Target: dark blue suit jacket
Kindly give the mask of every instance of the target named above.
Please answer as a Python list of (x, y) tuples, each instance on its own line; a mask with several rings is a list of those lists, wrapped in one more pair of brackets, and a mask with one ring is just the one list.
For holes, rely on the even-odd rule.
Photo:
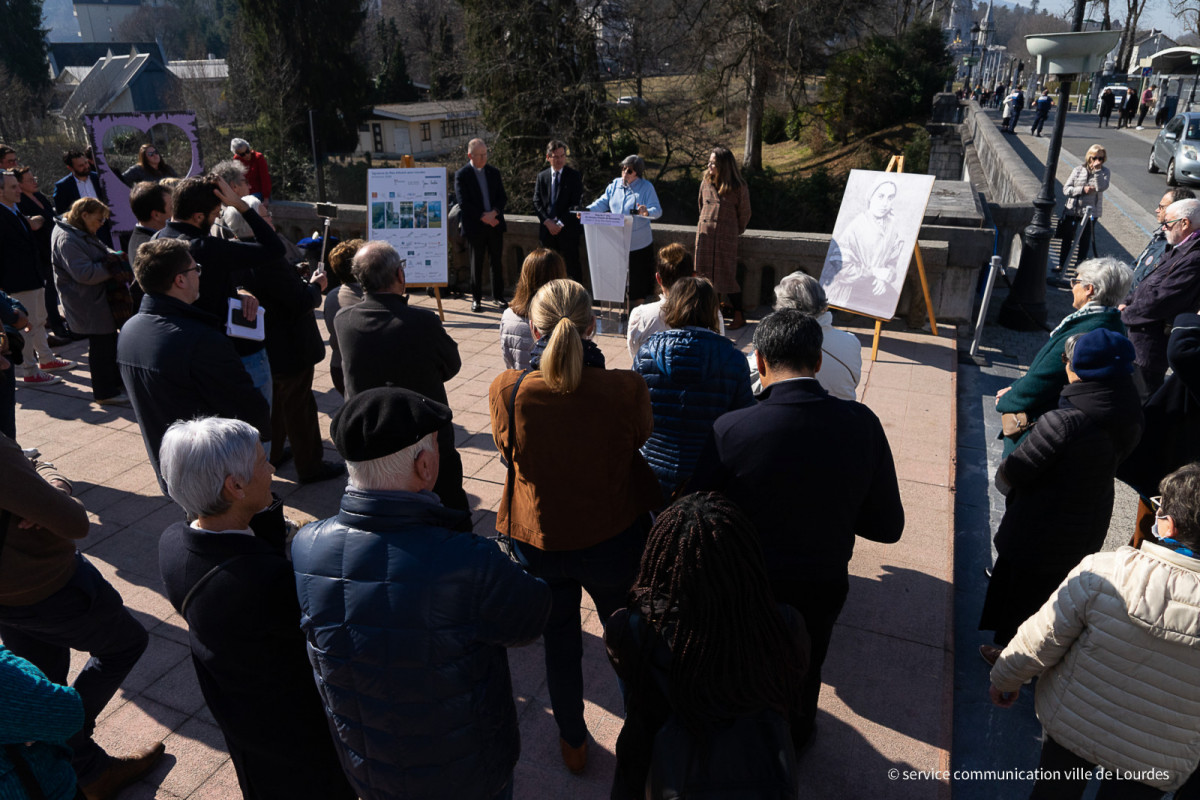
[(6, 207), (0, 207), (0, 288), (9, 293), (32, 291), (45, 287), (39, 266), (40, 253), (36, 237), (22, 215), (15, 214)]
[[(70, 173), (55, 183), (52, 197), (56, 213), (61, 216), (67, 212), (80, 197), (79, 191), (73, 173)], [(101, 185), (98, 173), (90, 172), (90, 178), (98, 199), (109, 206), (109, 200)], [(115, 246), (111, 236), (112, 223), (108, 220), (97, 233), (97, 237), (103, 242), (111, 247)]]
[(824, 584), (845, 583), (856, 536), (890, 544), (899, 540), (904, 526), (904, 516), (892, 454), (880, 421), (866, 405), (831, 397), (816, 380), (801, 379), (767, 386), (755, 406), (727, 413), (715, 422), (713, 436), (700, 459), (693, 484), (694, 489), (722, 491), (748, 515), (760, 534), (769, 577), (773, 580), (808, 581)]
[[(460, 207), (460, 223), (462, 234), (468, 238), (484, 232), (486, 227), (481, 220), (484, 209), (482, 193), (472, 165), (468, 163), (456, 172), (454, 178), (454, 188), (457, 201)], [(494, 230), (500, 234), (507, 230), (504, 215), (507, 199), (499, 169), (489, 164), (483, 168), (487, 184), (491, 209), (497, 211), (499, 224)]]
[[(74, 202), (80, 198), (79, 192), (73, 172), (54, 183), (53, 200), (56, 212), (61, 215), (67, 212)], [(95, 191), (98, 198), (107, 205), (108, 201), (100, 182), (98, 173), (92, 171), (90, 178)]]

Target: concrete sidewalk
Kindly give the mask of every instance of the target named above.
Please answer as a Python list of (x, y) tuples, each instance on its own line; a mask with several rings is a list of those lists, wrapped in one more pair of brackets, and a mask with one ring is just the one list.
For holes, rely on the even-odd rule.
[[(901, 544), (887, 546), (859, 540), (851, 567), (851, 590), (826, 662), (816, 744), (801, 761), (805, 798), (949, 798), (948, 777), (904, 776), (905, 771), (931, 772), (949, 769), (953, 674), (953, 505), (955, 474), (956, 351), (953, 329), (938, 336), (886, 328), (876, 364), (869, 361), (870, 327), (849, 321), (865, 348), (860, 398), (881, 417), (895, 456), (908, 523)], [(86, 368), (79, 368), (54, 387), (18, 389), (18, 433), (23, 447), (37, 447), (75, 482), (76, 494), (88, 508), (93, 529), (82, 547), (150, 632), (150, 648), (101, 718), (96, 738), (115, 753), (165, 740), (168, 755), (144, 782), (124, 792), (121, 798), (238, 798), (240, 794), (221, 736), (201, 697), (189, 656), (186, 625), (163, 597), (157, 564), (157, 537), (183, 513), (160, 494), (131, 411), (92, 405)], [(585, 714), (595, 742), (586, 774), (576, 778), (562, 766), (547, 696), (540, 643), (509, 652), (522, 735), (522, 756), (516, 770), (515, 797), (590, 800), (608, 797), (615, 760), (613, 752), (622, 717), (621, 697), (603, 650), (599, 622), (585, 597)], [(466, 301), (446, 300), (446, 326), (459, 345), (464, 368), (448, 385), (477, 533), (491, 535), (505, 474), (490, 435), (486, 390), (502, 366), (498, 344), (498, 313), (472, 314)], [(343, 486), (338, 480), (301, 488), (290, 465), (278, 472), (273, 489), (287, 500), (288, 516), (305, 521), (335, 514)], [(326, 362), (319, 366), (315, 385), (329, 457), (338, 458), (328, 440), (329, 416), (342, 402), (330, 382)], [(612, 368), (628, 368), (630, 361), (623, 336), (606, 334), (596, 337)], [(749, 351), (754, 324), (733, 334), (737, 345)], [(86, 362), (84, 344), (63, 348), (63, 355)], [(433, 301), (421, 295), (412, 302), (432, 307)], [(72, 676), (85, 660), (76, 654)]]

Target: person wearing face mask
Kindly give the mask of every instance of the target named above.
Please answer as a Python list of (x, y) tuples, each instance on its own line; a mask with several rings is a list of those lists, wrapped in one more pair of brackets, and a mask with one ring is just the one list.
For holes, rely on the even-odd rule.
[(1038, 676), (1035, 709), (1045, 731), (1038, 776), (1030, 798), (1082, 798), (1093, 766), (1104, 767), (1097, 799), (1154, 800), (1173, 790), (1177, 799), (1194, 797), (1191, 776), (1200, 757), (1200, 684), (1190, 679), (1200, 668), (1200, 650), (1196, 638), (1200, 625), (1200, 464), (1190, 464), (1167, 476), (1161, 486), (1161, 504), (1156, 511), (1157, 541), (1088, 556), (1077, 565), (1036, 613), (1022, 624), (991, 670), (989, 694), (994, 704), (1006, 709), (1016, 703), (1022, 684)]
[(1079, 246), (1075, 258), (1077, 264), (1082, 259), (1092, 243), (1095, 225), (1103, 214), (1103, 194), (1109, 187), (1112, 173), (1104, 164), (1107, 157), (1105, 149), (1100, 144), (1093, 144), (1088, 150), (1083, 164), (1077, 165), (1062, 186), (1066, 199), (1058, 231), (1060, 239), (1060, 259), (1053, 272), (1061, 272), (1067, 265), (1078, 227), (1089, 213), (1094, 221), (1086, 225), (1079, 239)]
[(998, 552), (978, 629), (994, 631), (995, 646), (981, 645), (981, 657), (993, 664), (1023, 621), (1038, 609), (1081, 558), (1101, 549), (1112, 517), (1115, 471), (1138, 443), (1144, 419), (1132, 376), (1135, 354), (1132, 344), (1121, 334), (1102, 328), (1068, 339), (1062, 357), (1069, 383), (1062, 389), (1058, 408), (1041, 415), (1029, 433), (999, 467), (995, 484), (1006, 497), (1005, 513), (994, 540)]

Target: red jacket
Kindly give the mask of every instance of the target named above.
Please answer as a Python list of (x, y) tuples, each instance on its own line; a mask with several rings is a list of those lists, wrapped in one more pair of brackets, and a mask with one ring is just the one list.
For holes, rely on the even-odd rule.
[(260, 195), (263, 200), (269, 202), (271, 195), (272, 186), (267, 161), (261, 152), (251, 150), (246, 156), (235, 156), (247, 169), (246, 177), (250, 188), (250, 193)]

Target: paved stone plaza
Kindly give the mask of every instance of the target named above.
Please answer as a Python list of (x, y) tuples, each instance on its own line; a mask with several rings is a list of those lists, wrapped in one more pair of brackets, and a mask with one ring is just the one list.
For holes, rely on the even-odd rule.
[[(948, 798), (949, 782), (929, 779), (890, 780), (888, 770), (931, 771), (949, 769), (952, 703), (956, 352), (953, 328), (940, 335), (885, 329), (877, 363), (870, 364), (870, 330), (863, 320), (849, 321), (865, 348), (860, 398), (881, 417), (895, 456), (907, 518), (903, 540), (894, 546), (859, 541), (851, 567), (851, 590), (827, 659), (816, 743), (802, 761), (803, 795), (810, 798)], [(121, 798), (236, 798), (241, 795), (219, 731), (205, 706), (189, 659), (186, 625), (164, 598), (156, 559), (159, 533), (184, 514), (161, 495), (131, 411), (91, 404), (86, 368), (65, 375), (65, 383), (40, 389), (19, 388), (17, 424), (22, 445), (38, 448), (72, 480), (93, 524), (83, 548), (150, 632), (150, 648), (101, 717), (96, 738), (115, 753), (166, 740), (166, 757), (148, 779), (124, 792)], [(599, 622), (591, 608), (585, 618), (585, 689), (588, 723), (595, 741), (586, 774), (572, 777), (562, 765), (547, 696), (540, 643), (509, 652), (523, 740), (515, 780), (515, 797), (596, 800), (608, 797), (623, 709), (616, 681), (604, 653)], [(486, 391), (502, 365), (498, 343), (498, 313), (471, 314), (466, 301), (446, 300), (446, 326), (459, 345), (464, 367), (448, 387), (477, 534), (491, 535), (505, 475), (490, 434)], [(277, 473), (273, 489), (286, 500), (288, 516), (305, 521), (335, 514), (343, 486), (338, 480), (301, 488), (290, 464)], [(329, 458), (338, 458), (328, 440), (329, 416), (342, 402), (328, 378), (327, 363), (319, 366), (315, 387)], [(628, 368), (630, 361), (623, 336), (604, 334), (597, 337), (611, 368)], [(749, 352), (756, 314), (750, 325), (733, 334), (739, 347)], [(87, 362), (83, 343), (62, 349), (65, 356)], [(413, 301), (428, 308), (434, 302), (422, 295)]]

